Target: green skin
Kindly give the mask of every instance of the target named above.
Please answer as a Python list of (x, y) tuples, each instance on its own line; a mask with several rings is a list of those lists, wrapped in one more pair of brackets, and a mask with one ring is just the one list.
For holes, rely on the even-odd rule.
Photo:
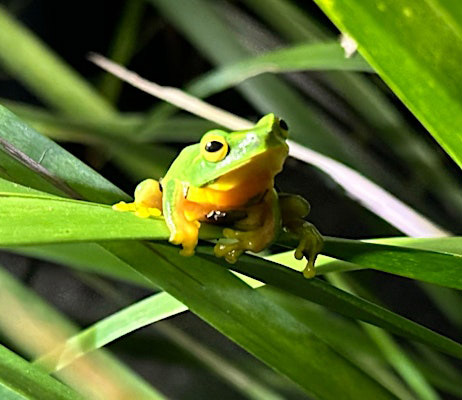
[[(298, 236), (301, 241), (294, 254), (297, 259), (304, 257), (308, 260), (304, 274), (307, 278), (314, 276), (314, 261), (322, 246), (323, 240), (316, 228), (303, 219), (309, 212), (309, 204), (299, 196), (283, 194), (277, 194), (273, 187), (273, 177), (279, 172), (288, 153), (286, 141), (288, 134), (285, 124), (273, 114), (267, 114), (251, 129), (229, 133), (221, 130), (214, 130), (206, 133), (200, 143), (185, 147), (172, 164), (161, 182), (161, 194), (159, 190), (159, 183), (151, 179), (140, 182), (135, 192), (135, 202), (115, 209), (136, 211), (139, 216), (145, 217), (156, 214), (161, 202), (163, 215), (171, 233), (169, 240), (173, 243), (183, 245), (182, 255), (192, 255), (197, 242), (200, 221), (208, 221), (206, 216), (211, 212), (221, 211), (230, 214), (238, 210), (245, 216), (223, 230), (225, 240), (220, 240), (215, 247), (215, 254), (219, 257), (223, 257), (229, 262), (234, 263), (242, 252), (247, 250), (258, 252), (269, 246), (282, 228)], [(249, 196), (234, 206), (225, 205), (227, 199), (214, 201), (210, 189), (218, 190), (222, 194), (224, 190), (235, 187), (240, 196), (245, 190), (261, 190), (252, 184), (240, 186), (240, 180), (245, 181), (254, 172), (269, 177), (267, 183), (259, 193), (249, 192)], [(221, 153), (214, 151), (207, 151), (205, 145), (212, 140), (219, 141), (228, 146), (228, 151), (223, 151), (218, 159), (212, 158)], [(230, 175), (234, 177), (231, 185), (224, 188), (222, 182), (230, 179)]]

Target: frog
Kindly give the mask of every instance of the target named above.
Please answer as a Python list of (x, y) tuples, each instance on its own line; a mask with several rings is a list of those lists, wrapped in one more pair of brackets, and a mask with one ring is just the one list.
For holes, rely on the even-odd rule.
[(271, 113), (264, 116), (250, 129), (230, 132), (216, 128), (205, 133), (199, 142), (184, 148), (170, 166), (164, 177), (158, 180), (146, 179), (136, 186), (133, 203), (119, 202), (113, 206), (113, 210), (134, 212), (137, 217), (146, 218), (163, 216), (170, 233), (169, 242), (183, 246), (179, 253), (184, 256), (192, 256), (198, 243), (199, 230), (202, 223), (223, 225), (222, 236), (214, 246), (214, 254), (232, 264), (245, 252), (259, 253), (270, 246), (283, 230), (297, 236), (298, 242), (294, 255), (296, 259), (307, 259), (303, 274), (308, 279), (315, 275), (315, 260), (323, 245), (323, 237), (314, 225), (305, 220), (310, 211), (310, 206), (307, 200), (298, 195), (276, 192), (274, 184), (275, 176), (281, 171), (289, 152), (287, 141), (289, 133), (288, 125), (284, 120)]

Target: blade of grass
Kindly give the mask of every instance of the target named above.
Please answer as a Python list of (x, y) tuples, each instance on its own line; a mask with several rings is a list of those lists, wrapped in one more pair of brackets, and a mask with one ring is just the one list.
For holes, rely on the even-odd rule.
[[(131, 0), (125, 4), (121, 12), (120, 20), (113, 38), (110, 50), (108, 54), (109, 58), (113, 59), (124, 66), (131, 58), (135, 50), (137, 40), (136, 40), (139, 27), (142, 18), (145, 5), (142, 0)], [(121, 91), (122, 83), (113, 76), (109, 74), (105, 74), (100, 85), (100, 90), (112, 104), (116, 103), (118, 97)]]
[[(243, 256), (241, 261), (233, 266), (233, 270), (251, 277), (261, 282), (275, 286), (292, 294), (325, 306), (337, 312), (381, 327), (396, 334), (425, 343), (431, 346), (436, 346), (442, 351), (460, 358), (462, 354), (462, 345), (395, 314), (379, 306), (335, 288), (318, 279), (305, 280), (302, 274), (274, 263), (270, 263), (257, 257)], [(198, 250), (203, 258), (213, 259), (211, 248), (201, 246)], [(228, 266), (221, 264), (216, 264), (226, 268)]]
[(313, 18), (310, 18), (300, 11), (302, 10), (291, 2), (283, 0), (245, 0), (245, 4), (253, 10), (272, 25), (275, 30), (279, 30), (284, 33), (284, 36), (293, 41), (298, 42), (310, 40), (326, 39), (325, 27)]
[[(398, 345), (391, 335), (382, 329), (361, 322), (362, 328), (374, 342), (381, 351), (383, 355), (394, 369), (415, 393), (419, 398), (429, 400), (435, 400), (440, 398), (439, 396), (409, 356), (404, 348)], [(343, 278), (341, 274), (329, 274), (327, 280), (340, 288), (353, 294), (357, 293), (348, 282)]]
[[(77, 328), (55, 309), (47, 304), (44, 300), (10, 276), (4, 269), (0, 267), (0, 328), (2, 335), (6, 338), (24, 353), (33, 358), (49, 351), (64, 339), (76, 332)], [(139, 377), (105, 351), (99, 351), (78, 361), (57, 375), (59, 379), (82, 394), (87, 399), (113, 399), (121, 400), (130, 397), (146, 399), (162, 399), (163, 397)]]
[(451, 254), (434, 251), (413, 249), (404, 247), (377, 244), (358, 241), (339, 239), (330, 239), (326, 241), (323, 253), (332, 257), (379, 270), (451, 288), (462, 289), (462, 259), (460, 254), (453, 253)]
[(247, 79), (267, 72), (274, 73), (280, 73), (311, 70), (347, 70), (373, 72), (371, 68), (360, 58), (355, 57), (346, 58), (344, 51), (336, 40), (335, 41), (316, 44), (302, 44), (265, 53), (261, 55), (221, 67), (206, 74), (191, 84), (188, 89), (198, 97), (205, 97), (224, 90), (240, 83)]
[(75, 392), (44, 372), (40, 369), (35, 367), (25, 360), (5, 347), (0, 344), (0, 395), (5, 399), (23, 399), (50, 400), (79, 399), (83, 400), (83, 398)]
[(70, 115), (81, 116), (91, 120), (102, 119), (112, 116), (114, 112), (107, 102), (93, 90), (86, 81), (82, 80), (78, 74), (67, 65), (31, 32), (12, 17), (3, 6), (0, 6), (0, 61), (7, 72), (16, 77), (30, 89), (35, 95), (54, 108)]
[(54, 373), (66, 367), (77, 359), (94, 350), (98, 349), (119, 338), (135, 330), (173, 315), (186, 311), (187, 307), (177, 300), (166, 293), (158, 293), (136, 303), (124, 308), (118, 312), (101, 320), (70, 338), (61, 346), (59, 346), (35, 361), (35, 363), (49, 373)]
[[(20, 161), (29, 168), (43, 168), (45, 174), (52, 177), (52, 183), (56, 188), (56, 182), (63, 182), (58, 187), (61, 193), (65, 194), (62, 188), (64, 184), (81, 197), (90, 197), (100, 202), (113, 203), (119, 200), (130, 199), (124, 193), (99, 176), (96, 172), (76, 159), (69, 156), (69, 153), (44, 136), (40, 135), (5, 108), (0, 105), (0, 138), (3, 140), (2, 144), (8, 144), (16, 153), (27, 155), (27, 161)], [(40, 190), (49, 191), (51, 187), (41, 184), (34, 186), (31, 181), (29, 185)], [(64, 172), (69, 171), (78, 166), (79, 174), (72, 173), (68, 175)], [(61, 177), (54, 170), (57, 164), (61, 167)], [(20, 181), (21, 176), (15, 176), (15, 180)], [(68, 168), (62, 167), (64, 162)], [(6, 170), (7, 175), (11, 172)]]

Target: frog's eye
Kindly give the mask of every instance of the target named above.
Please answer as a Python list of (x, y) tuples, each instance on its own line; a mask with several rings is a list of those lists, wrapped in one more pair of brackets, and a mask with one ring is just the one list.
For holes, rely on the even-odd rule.
[(289, 135), (288, 132), (289, 127), (288, 126), (286, 122), (282, 119), (280, 119), (279, 122), (279, 127), (282, 135), (284, 139), (287, 139)]
[(208, 161), (213, 162), (217, 162), (223, 160), (226, 156), (228, 154), (229, 148), (228, 144), (225, 139), (221, 136), (216, 134), (211, 133), (204, 136), (201, 141), (201, 153), (204, 158)]
[(289, 129), (289, 128), (286, 122), (282, 119), (279, 120), (279, 125), (281, 129), (288, 131)]

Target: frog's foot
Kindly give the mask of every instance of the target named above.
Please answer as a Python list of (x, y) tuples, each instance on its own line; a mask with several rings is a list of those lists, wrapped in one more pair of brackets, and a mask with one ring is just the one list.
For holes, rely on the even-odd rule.
[(198, 241), (198, 235), (200, 224), (198, 221), (187, 221), (185, 220), (182, 225), (180, 230), (174, 230), (171, 234), (169, 240), (171, 243), (179, 245), (180, 244), (182, 245), (182, 249), (180, 251), (181, 256), (190, 256), (194, 255), (194, 250), (197, 245)]
[(117, 211), (127, 211), (134, 212), (136, 216), (141, 218), (158, 217), (162, 214), (162, 195), (160, 183), (152, 179), (146, 179), (137, 185), (135, 192), (135, 201), (131, 203), (120, 202), (112, 206), (113, 209)]
[(323, 245), (323, 238), (315, 226), (308, 222), (304, 221), (300, 221), (299, 225), (295, 227), (289, 227), (288, 231), (293, 231), (298, 234), (300, 240), (294, 254), (296, 259), (301, 260), (304, 256), (308, 263), (303, 271), (304, 278), (312, 278), (316, 274), (314, 265), (317, 256), (322, 249)]
[(229, 240), (234, 240), (231, 242), (225, 242), (219, 241), (214, 248), (214, 252), (217, 257), (224, 257), (226, 261), (233, 264), (244, 251), (260, 252), (270, 244), (274, 236), (274, 230), (272, 225), (267, 224), (260, 228), (248, 231), (241, 231), (225, 228), (223, 232), (224, 237)]
[(130, 203), (125, 203), (123, 201), (113, 205), (112, 208), (117, 211), (130, 211), (135, 213), (135, 215), (141, 218), (157, 217), (161, 216), (162, 213), (160, 209), (155, 207), (149, 207), (141, 203), (134, 202)]

